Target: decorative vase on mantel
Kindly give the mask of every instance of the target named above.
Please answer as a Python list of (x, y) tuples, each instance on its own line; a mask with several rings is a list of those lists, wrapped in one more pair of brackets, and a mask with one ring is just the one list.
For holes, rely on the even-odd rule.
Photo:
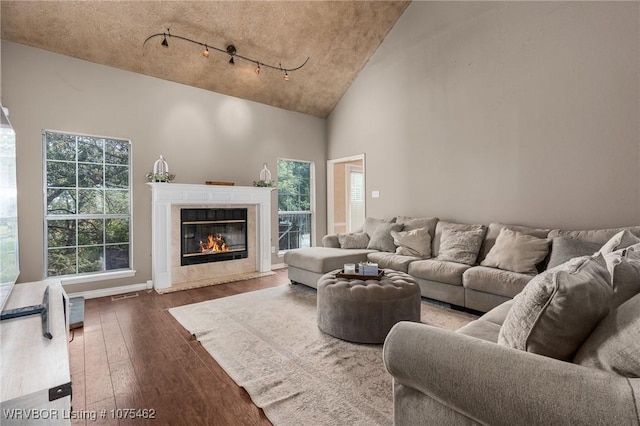
[(153, 172), (146, 175), (147, 179), (148, 179), (152, 182), (171, 182), (175, 177), (175, 175), (169, 173), (169, 168), (167, 163), (162, 154), (159, 159), (155, 161), (153, 168)]
[(273, 182), (271, 177), (271, 173), (267, 166), (267, 163), (263, 163), (263, 167), (261, 171), (260, 172), (259, 179), (258, 181), (254, 181), (253, 184), (256, 187), (273, 187), (274, 182)]

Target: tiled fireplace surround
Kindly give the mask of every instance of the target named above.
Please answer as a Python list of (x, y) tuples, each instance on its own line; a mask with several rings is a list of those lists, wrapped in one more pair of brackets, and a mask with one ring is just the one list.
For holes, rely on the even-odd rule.
[[(152, 280), (154, 289), (160, 292), (170, 290), (172, 286), (215, 278), (219, 280), (236, 275), (253, 272), (271, 272), (271, 234), (270, 215), (271, 188), (163, 183), (149, 183), (152, 193)], [(180, 208), (237, 208), (248, 208), (247, 228), (248, 236), (248, 258), (194, 265), (180, 266)]]

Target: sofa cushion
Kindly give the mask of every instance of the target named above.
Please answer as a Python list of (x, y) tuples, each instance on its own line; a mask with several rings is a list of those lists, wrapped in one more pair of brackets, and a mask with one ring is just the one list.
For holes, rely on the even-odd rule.
[(391, 236), (393, 237), (394, 243), (397, 247), (395, 253), (401, 255), (425, 258), (429, 258), (431, 254), (431, 237), (428, 229), (426, 227), (403, 231), (391, 231)]
[(494, 343), (497, 343), (500, 330), (500, 325), (487, 321), (479, 320), (475, 320), (456, 330), (457, 333), (473, 337)]
[(394, 253), (396, 248), (393, 238), (391, 235), (391, 231), (400, 231), (402, 227), (402, 224), (384, 222), (379, 224), (371, 237), (367, 248), (380, 251)]
[(396, 219), (396, 223), (401, 223), (403, 227), (402, 231), (408, 231), (420, 228), (427, 228), (431, 237), (435, 235), (436, 226), (439, 220), (438, 218), (434, 217), (429, 217), (417, 218), (406, 216), (398, 216)]
[(512, 225), (497, 223), (491, 223), (488, 227), (483, 244), (480, 251), (478, 259), (480, 261), (484, 260), (494, 245), (502, 229), (504, 228), (519, 232), (526, 235), (531, 235), (540, 238), (547, 238), (550, 231), (550, 229), (533, 228), (519, 225)]
[(550, 231), (549, 236), (550, 240), (556, 237), (566, 237), (588, 242), (604, 244), (605, 243), (616, 234), (623, 230), (628, 229), (633, 234), (640, 237), (640, 226), (634, 226), (635, 227), (601, 229), (591, 230), (578, 230), (574, 231), (560, 230), (557, 229)]
[(442, 221), (438, 221), (437, 226), (436, 224), (435, 234), (432, 234), (432, 257), (437, 257), (439, 253), (441, 236), (444, 229), (450, 229), (463, 231), (482, 230), (486, 233), (486, 228), (484, 225), (468, 224), (462, 224)]
[(380, 269), (391, 269), (407, 273), (409, 265), (412, 262), (421, 259), (419, 257), (399, 255), (400, 254), (381, 252), (368, 253), (367, 257), (368, 261), (376, 263)]
[(477, 229), (465, 231), (446, 228), (442, 230), (438, 258), (440, 260), (461, 263), (469, 265), (475, 264), (485, 233), (484, 229)]
[(577, 364), (614, 373), (626, 377), (640, 377), (640, 325), (640, 295), (637, 295), (612, 311), (600, 322), (596, 328), (581, 346), (575, 356), (573, 362)]
[(409, 264), (408, 273), (414, 277), (449, 284), (461, 286), (463, 273), (472, 266), (464, 264), (433, 259), (413, 261)]
[(339, 233), (337, 235), (339, 242), (341, 248), (346, 249), (366, 249), (369, 243), (370, 237), (364, 232), (359, 233), (351, 233), (347, 234)]
[(612, 308), (619, 306), (626, 301), (640, 292), (640, 252), (624, 249), (609, 253), (603, 254), (611, 277), (611, 282), (613, 289)]
[(357, 263), (367, 261), (367, 254), (372, 253), (372, 250), (362, 249), (356, 249), (348, 250), (324, 247), (311, 247), (291, 250), (287, 251), (284, 256), (284, 262), (289, 265), (305, 270), (318, 273), (326, 273), (333, 270), (342, 269), (345, 263)]
[(507, 228), (502, 228), (498, 237), (494, 245), (489, 252), (486, 257), (480, 264), (484, 266), (493, 267), (509, 271), (526, 274), (537, 274), (536, 265), (542, 261), (547, 256), (549, 249), (549, 241), (546, 239), (524, 234)]
[(569, 360), (602, 318), (608, 314), (613, 292), (609, 283), (610, 278), (603, 255), (577, 258), (541, 274), (530, 281), (521, 293), (514, 299), (514, 303), (502, 326), (498, 342), (503, 345), (563, 360)]
[(528, 282), (529, 282), (535, 277), (528, 274), (524, 274), (483, 266), (474, 266), (463, 273), (463, 284), (465, 288), (506, 297), (513, 298), (524, 289)]
[(546, 268), (550, 269), (566, 262), (576, 257), (590, 256), (599, 251), (603, 244), (578, 240), (573, 238), (565, 237), (555, 237), (552, 241), (552, 247), (549, 262)]
[(625, 229), (616, 234), (610, 239), (601, 247), (600, 252), (604, 254), (610, 253), (620, 249), (623, 249), (636, 244), (640, 243), (640, 239), (634, 235), (628, 230)]
[(481, 320), (489, 322), (502, 326), (514, 302), (512, 299), (508, 301), (503, 303), (494, 308), (482, 316)]

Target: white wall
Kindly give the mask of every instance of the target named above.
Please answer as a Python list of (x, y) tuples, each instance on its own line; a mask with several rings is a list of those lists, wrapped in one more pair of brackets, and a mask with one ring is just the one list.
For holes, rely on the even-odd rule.
[[(19, 226), (22, 282), (43, 279), (42, 128), (132, 139), (133, 213), (133, 266), (138, 272), (135, 278), (75, 286), (70, 291), (76, 291), (147, 282), (151, 277), (151, 196), (145, 177), (160, 154), (164, 155), (178, 183), (203, 183), (208, 180), (231, 181), (238, 185), (250, 185), (257, 180), (263, 163), (267, 162), (275, 178), (277, 157), (314, 161), (316, 165), (318, 233), (324, 235), (326, 227), (326, 145), (325, 120), (162, 80), (87, 62), (10, 42), (2, 41), (2, 84), (4, 104), (11, 110), (11, 120), (17, 134)], [(277, 200), (275, 190), (272, 199), (272, 245), (278, 247)], [(274, 256), (273, 263), (281, 263), (282, 259)]]
[[(401, 214), (437, 216), (444, 219), (487, 224), (494, 221), (551, 227), (580, 228), (640, 225), (640, 2), (412, 2), (328, 119), (328, 155), (330, 159), (365, 152), (367, 165), (367, 215), (381, 217)], [(371, 199), (371, 190), (380, 190), (380, 199)]]

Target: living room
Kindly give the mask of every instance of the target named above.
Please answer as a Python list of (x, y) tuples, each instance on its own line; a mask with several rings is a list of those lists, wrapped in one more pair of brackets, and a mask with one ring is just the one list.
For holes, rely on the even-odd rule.
[[(355, 79), (326, 116), (301, 113), (87, 61), (3, 39), (1, 53), (1, 99), (16, 133), (21, 282), (42, 281), (44, 267), (42, 130), (51, 129), (132, 140), (132, 262), (135, 276), (67, 285), (66, 292), (95, 297), (145, 290), (152, 279), (152, 203), (146, 175), (161, 154), (166, 158), (177, 183), (202, 184), (207, 181), (232, 181), (238, 186), (252, 186), (265, 162), (272, 170), (281, 157), (315, 163), (314, 245), (319, 245), (327, 230), (327, 160), (364, 154), (366, 159), (366, 216), (381, 218), (401, 215), (439, 217), (453, 222), (486, 224), (497, 222), (544, 228), (592, 229), (634, 226), (640, 223), (640, 10), (638, 2), (410, 2), (361, 70), (353, 70)], [(104, 302), (87, 300), (83, 348), (85, 352), (99, 333), (99, 358), (112, 349), (105, 336), (118, 310)], [(219, 378), (224, 394), (214, 413), (220, 416), (224, 405), (239, 404), (222, 418), (248, 424), (266, 419), (232, 380)], [(158, 310), (197, 300), (178, 292), (160, 296), (145, 294), (130, 305), (149, 299)], [(286, 271), (246, 284), (251, 289), (287, 284)], [(219, 297), (241, 291), (238, 283), (202, 291), (196, 298)], [(99, 390), (87, 397), (86, 408), (117, 399), (113, 391), (102, 399)], [(99, 387), (113, 379), (102, 370), (83, 385)], [(277, 234), (277, 194), (271, 193), (272, 240)], [(137, 319), (151, 328), (150, 318), (167, 320), (155, 311)], [(169, 386), (182, 371), (173, 370), (159, 380)], [(291, 74), (291, 81), (304, 86), (304, 68)], [(190, 335), (171, 324), (172, 338), (188, 339)], [(161, 331), (138, 331), (145, 340), (154, 341)], [(148, 28), (149, 34), (171, 27), (176, 32), (178, 24), (164, 22), (160, 28)], [(284, 262), (277, 252), (270, 257), (273, 266)], [(84, 369), (95, 361), (84, 354)], [(157, 400), (169, 404), (171, 396), (164, 394)], [(7, 14), (2, 2), (3, 32)], [(208, 360), (198, 369), (213, 368)], [(194, 349), (197, 359), (208, 355)], [(186, 34), (188, 23), (180, 23)], [(216, 375), (225, 376), (217, 366)]]

